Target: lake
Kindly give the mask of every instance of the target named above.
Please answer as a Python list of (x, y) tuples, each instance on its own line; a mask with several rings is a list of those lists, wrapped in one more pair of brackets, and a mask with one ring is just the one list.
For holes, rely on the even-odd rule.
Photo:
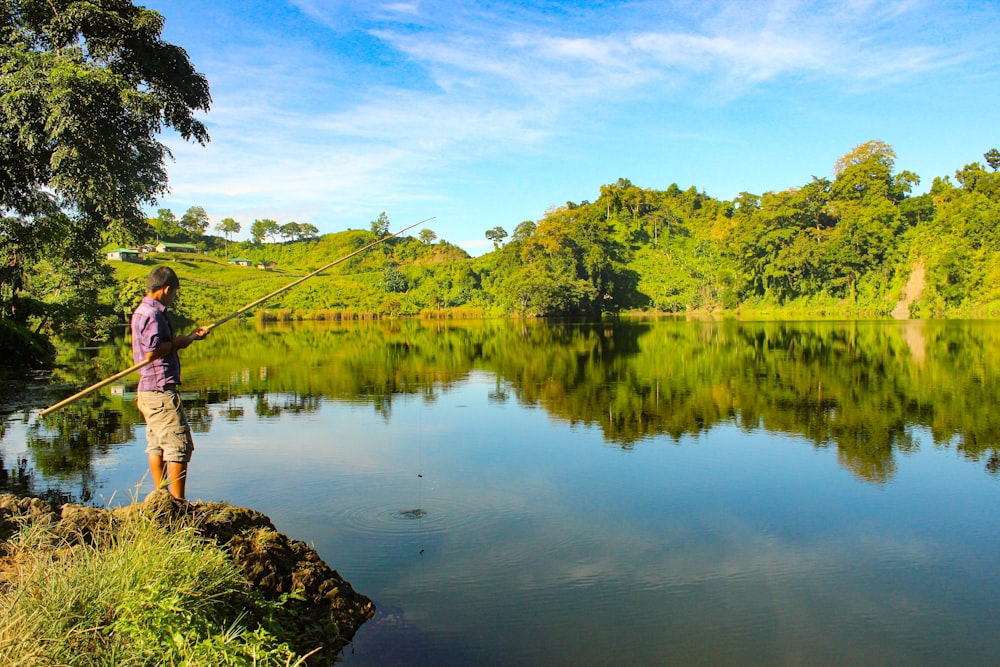
[[(668, 321), (557, 325), (537, 321), (313, 323), (261, 329), (250, 323), (230, 325), (183, 352), (185, 398), (197, 442), (187, 491), (190, 499), (221, 500), (264, 511), (282, 532), (312, 544), (324, 559), (379, 608), (343, 655), (345, 665), (569, 664), (884, 665), (996, 664), (1000, 641), (1000, 322), (690, 322)], [(28, 391), (8, 392), (0, 443), (1, 490), (15, 488), (111, 505), (147, 494), (143, 428), (128, 387), (119, 385), (40, 421)], [(131, 364), (125, 345), (67, 352), (48, 389), (51, 401)]]

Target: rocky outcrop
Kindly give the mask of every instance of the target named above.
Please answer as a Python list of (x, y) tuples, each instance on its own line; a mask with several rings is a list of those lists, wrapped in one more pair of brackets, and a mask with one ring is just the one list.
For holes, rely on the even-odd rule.
[(143, 502), (112, 510), (72, 504), (55, 506), (41, 499), (0, 494), (0, 540), (5, 539), (25, 520), (49, 523), (55, 533), (72, 543), (90, 543), (98, 533), (114, 530), (114, 526), (127, 512), (142, 512), (160, 523), (174, 525), (179, 521), (194, 526), (202, 536), (212, 539), (230, 554), (248, 580), (267, 597), (273, 599), (286, 596), (285, 606), (294, 617), (302, 620), (301, 647), (296, 647), (306, 654), (317, 646), (323, 646), (323, 655), (333, 656), (347, 643), (362, 624), (374, 615), (374, 606), (370, 599), (358, 593), (308, 545), (279, 533), (268, 517), (259, 512), (222, 503), (191, 503), (174, 499), (165, 491), (156, 491)]

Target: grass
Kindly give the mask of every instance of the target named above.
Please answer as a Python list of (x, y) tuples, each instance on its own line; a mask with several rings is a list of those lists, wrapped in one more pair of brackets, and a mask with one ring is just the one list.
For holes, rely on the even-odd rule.
[(43, 522), (22, 523), (13, 535), (0, 544), (0, 665), (27, 667), (56, 665), (93, 666), (184, 665), (188, 667), (224, 665), (303, 665), (305, 657), (294, 654), (278, 625), (268, 621), (280, 603), (264, 601), (249, 585), (226, 554), (185, 526), (159, 527), (150, 517), (134, 512), (108, 514), (108, 524), (85, 543), (59, 536)]

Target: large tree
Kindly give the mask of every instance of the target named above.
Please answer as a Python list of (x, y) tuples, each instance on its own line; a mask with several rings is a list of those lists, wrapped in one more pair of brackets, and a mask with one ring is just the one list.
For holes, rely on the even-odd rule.
[(390, 221), (385, 211), (382, 211), (377, 220), (371, 221), (370, 226), (371, 231), (378, 239), (389, 235), (390, 227)]
[(503, 241), (508, 235), (506, 231), (501, 226), (496, 226), (490, 229), (485, 232), (485, 237), (489, 240), (493, 242), (495, 250), (498, 250)]
[(252, 224), (250, 230), (254, 243), (258, 244), (262, 243), (267, 236), (275, 236), (279, 231), (279, 225), (276, 220), (268, 219), (256, 219)]
[(279, 227), (279, 234), (286, 239), (293, 239), (299, 236), (301, 227), (297, 222), (292, 221)]
[[(211, 100), (206, 79), (194, 69), (183, 49), (162, 40), (163, 16), (125, 0), (0, 0), (0, 318), (27, 321), (32, 316), (58, 330), (53, 319), (59, 311), (44, 312), (51, 297), (76, 284), (108, 281), (108, 273), (94, 258), (109, 235), (120, 242), (138, 240), (144, 229), (143, 207), (153, 204), (168, 186), (165, 164), (171, 153), (156, 137), (166, 127), (174, 128), (183, 138), (205, 144), (209, 138), (204, 124), (196, 118), (197, 111), (207, 111)], [(79, 294), (78, 307), (95, 306), (96, 290)], [(34, 268), (42, 261), (61, 272), (58, 277)]]
[(215, 229), (223, 233), (225, 237), (225, 253), (228, 258), (228, 242), (233, 234), (239, 233), (242, 228), (240, 223), (234, 219), (227, 217), (216, 224)]
[(149, 225), (155, 232), (157, 241), (164, 240), (177, 240), (181, 237), (183, 230), (176, 216), (170, 208), (158, 208), (156, 217), (148, 219)]
[(208, 214), (203, 207), (197, 206), (191, 206), (180, 220), (179, 225), (192, 237), (202, 236), (208, 228), (210, 221)]

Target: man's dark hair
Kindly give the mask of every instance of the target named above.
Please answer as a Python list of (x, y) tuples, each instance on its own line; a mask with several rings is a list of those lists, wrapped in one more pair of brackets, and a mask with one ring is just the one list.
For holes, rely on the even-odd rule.
[(172, 268), (165, 266), (158, 266), (152, 270), (147, 278), (146, 285), (147, 294), (154, 292), (165, 286), (169, 286), (174, 289), (179, 289), (179, 281), (178, 277)]

